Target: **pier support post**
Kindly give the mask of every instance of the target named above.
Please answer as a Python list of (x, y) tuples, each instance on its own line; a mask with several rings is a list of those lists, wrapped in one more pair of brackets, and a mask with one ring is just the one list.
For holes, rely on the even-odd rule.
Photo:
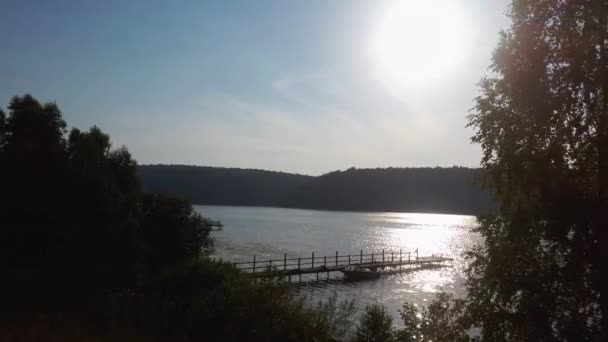
[[(312, 267), (314, 270), (314, 251), (312, 254)], [(317, 271), (316, 274), (316, 278), (318, 282), (319, 277), (319, 273)]]
[(385, 252), (383, 248), (382, 253), (382, 264), (386, 263), (385, 262)]
[(335, 265), (338, 266), (338, 251), (336, 251), (336, 254)]
[(253, 266), (252, 273), (255, 273), (256, 271), (256, 257), (254, 254), (253, 261)]
[(359, 263), (362, 263), (363, 261), (363, 252), (361, 249), (360, 254), (360, 259)]

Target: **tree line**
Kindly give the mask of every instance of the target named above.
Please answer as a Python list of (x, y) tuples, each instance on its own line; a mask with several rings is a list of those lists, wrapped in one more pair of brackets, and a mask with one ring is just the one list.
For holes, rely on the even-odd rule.
[(489, 212), (495, 208), (489, 191), (481, 189), (475, 182), (480, 178), (481, 170), (461, 167), (440, 168), (402, 168), (350, 169), (342, 171), (336, 171), (317, 177), (260, 170), (174, 165), (141, 165), (138, 170), (144, 189), (183, 197), (197, 204), (271, 206), (312, 209), (358, 211), (398, 211), (470, 214), (480, 214)]
[(140, 165), (137, 171), (141, 180), (143, 189), (172, 195), (187, 199), (196, 204), (229, 205), (262, 206), (270, 206), (279, 204), (285, 195), (292, 190), (310, 181), (314, 177), (302, 175), (253, 169), (226, 168), (180, 165)]
[(359, 169), (353, 168), (343, 171), (335, 171), (313, 179), (305, 184), (290, 191), (279, 204), (289, 207), (332, 210), (421, 212), (460, 214), (481, 214), (490, 212), (493, 207), (490, 192), (481, 189), (474, 183), (480, 175), (480, 170), (461, 167), (439, 168), (426, 168), (393, 168)]

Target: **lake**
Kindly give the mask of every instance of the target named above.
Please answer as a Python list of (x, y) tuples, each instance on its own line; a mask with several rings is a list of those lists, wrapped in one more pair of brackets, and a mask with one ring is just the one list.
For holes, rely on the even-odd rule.
[(387, 251), (419, 251), (420, 256), (439, 254), (454, 258), (453, 267), (425, 270), (384, 276), (377, 280), (357, 282), (326, 281), (297, 286), (297, 291), (310, 300), (316, 302), (337, 294), (339, 299), (354, 299), (359, 310), (368, 304), (376, 302), (384, 304), (395, 319), (395, 324), (400, 325), (398, 310), (407, 301), (422, 307), (435, 298), (436, 293), (442, 290), (460, 297), (465, 294), (463, 270), (465, 266), (463, 252), (481, 239), (469, 230), (477, 224), (473, 216), (435, 214), (339, 212), (260, 207), (212, 206), (195, 205), (195, 209), (204, 216), (222, 221), (225, 229), (211, 233), (215, 241), (214, 255), (230, 261), (250, 261), (255, 254), (258, 260), (283, 257), (286, 252), (288, 257), (310, 257), (313, 251), (316, 256), (335, 255), (336, 251), (343, 255), (365, 253), (380, 253), (383, 249)]

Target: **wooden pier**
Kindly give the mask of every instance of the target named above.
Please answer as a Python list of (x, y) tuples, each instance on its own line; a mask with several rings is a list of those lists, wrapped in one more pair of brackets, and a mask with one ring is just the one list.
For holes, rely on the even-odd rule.
[(316, 256), (314, 252), (308, 257), (288, 258), (286, 253), (283, 258), (260, 260), (255, 257), (250, 261), (233, 263), (242, 272), (252, 277), (287, 277), (290, 281), (292, 276), (298, 276), (301, 282), (301, 275), (316, 274), (316, 279), (319, 280), (319, 274), (325, 273), (328, 280), (330, 272), (340, 272), (350, 266), (357, 266), (386, 274), (391, 274), (427, 268), (447, 266), (445, 262), (452, 262), (453, 258), (433, 255), (420, 257), (417, 250), (413, 252), (385, 252), (384, 250), (380, 253), (364, 254), (362, 250), (359, 254), (349, 255), (339, 255), (337, 251), (335, 255), (325, 256)]

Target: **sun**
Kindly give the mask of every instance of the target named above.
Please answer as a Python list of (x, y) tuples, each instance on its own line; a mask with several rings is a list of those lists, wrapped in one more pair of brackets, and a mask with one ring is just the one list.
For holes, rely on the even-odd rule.
[(418, 87), (433, 84), (448, 76), (460, 66), (467, 53), (469, 40), (468, 24), (462, 10), (458, 5), (459, 1), (455, 0), (403, 0), (390, 2), (373, 34), (372, 41), (372, 55), (382, 80), (390, 84), (411, 87)]

